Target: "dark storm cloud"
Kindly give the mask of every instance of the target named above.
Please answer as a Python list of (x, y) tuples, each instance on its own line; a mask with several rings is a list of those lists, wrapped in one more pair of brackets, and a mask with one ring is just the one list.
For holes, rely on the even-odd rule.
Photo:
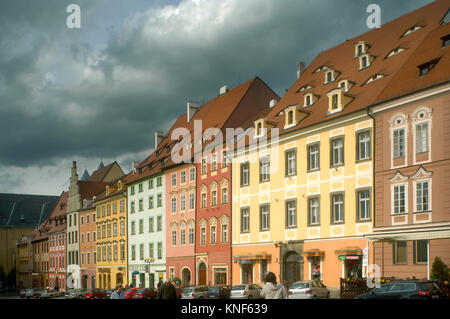
[[(281, 95), (295, 81), (296, 65), (300, 59), (308, 63), (320, 52), (368, 30), (365, 23), (367, 17), (366, 6), (374, 1), (338, 0), (283, 0), (240, 0), (202, 0), (185, 2), (162, 9), (155, 7), (130, 16), (124, 21), (109, 21), (104, 13), (115, 9), (106, 1), (0, 1), (0, 25), (9, 31), (0, 33), (0, 164), (4, 166), (40, 166), (55, 163), (60, 159), (81, 156), (88, 158), (116, 157), (153, 148), (153, 131), (167, 129), (173, 120), (185, 111), (186, 100), (205, 102), (217, 95), (220, 85), (235, 86), (258, 75)], [(413, 0), (391, 1), (386, 0), (376, 2), (382, 7), (382, 23), (387, 22), (429, 2), (425, 0)], [(72, 2), (77, 2), (85, 13), (82, 30), (70, 30), (65, 27), (65, 7)], [(108, 28), (107, 38), (97, 39)], [(145, 2), (140, 1), (138, 9), (142, 9)]]

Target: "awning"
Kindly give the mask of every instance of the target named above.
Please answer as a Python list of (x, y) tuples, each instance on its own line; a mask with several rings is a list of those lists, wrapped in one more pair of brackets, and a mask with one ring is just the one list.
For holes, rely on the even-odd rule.
[(269, 260), (273, 257), (269, 254), (260, 253), (262, 254), (243, 255), (233, 256), (233, 259), (235, 263), (240, 263), (244, 264), (247, 263), (247, 264), (252, 262), (254, 260)]
[(318, 256), (323, 257), (325, 256), (325, 252), (318, 249), (311, 249), (309, 250), (308, 250), (301, 252), (301, 256), (305, 257), (309, 257)]
[(344, 248), (336, 250), (335, 249), (335, 254), (338, 255), (362, 255), (362, 250), (360, 247), (356, 246), (349, 246)]
[(450, 229), (425, 229), (413, 229), (390, 231), (376, 232), (364, 235), (364, 237), (374, 241), (380, 241), (382, 240), (393, 241), (423, 240), (442, 239), (450, 238)]

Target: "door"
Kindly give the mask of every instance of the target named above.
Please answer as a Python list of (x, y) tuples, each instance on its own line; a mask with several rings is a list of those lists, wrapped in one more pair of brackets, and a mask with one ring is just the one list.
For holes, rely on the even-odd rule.
[(203, 263), (201, 263), (199, 267), (199, 285), (206, 285), (206, 265)]
[[(190, 270), (186, 268), (182, 270), (182, 286), (185, 287), (189, 285), (191, 280)], [(206, 276), (204, 280), (206, 281)]]
[(286, 269), (286, 280), (288, 283), (292, 283), (300, 280), (300, 268), (299, 259), (300, 259), (297, 253), (295, 252), (289, 252), (287, 255), (285, 264), (286, 266), (285, 271)]

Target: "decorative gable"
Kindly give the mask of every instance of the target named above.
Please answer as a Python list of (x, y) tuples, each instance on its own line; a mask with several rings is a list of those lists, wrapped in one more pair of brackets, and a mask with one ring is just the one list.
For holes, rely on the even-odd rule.
[(433, 174), (432, 172), (428, 172), (422, 165), (417, 171), (416, 173), (411, 176), (411, 178), (415, 180), (420, 179), (426, 179), (431, 178), (432, 174)]
[(398, 183), (407, 182), (408, 180), (408, 176), (403, 175), (400, 171), (397, 171), (397, 172), (389, 181), (394, 184), (394, 183)]

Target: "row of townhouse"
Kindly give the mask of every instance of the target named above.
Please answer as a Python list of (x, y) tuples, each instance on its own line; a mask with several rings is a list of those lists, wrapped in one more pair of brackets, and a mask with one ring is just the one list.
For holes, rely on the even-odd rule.
[(90, 177), (87, 171), (79, 181), (74, 161), (69, 191), (63, 193), (49, 220), (55, 220), (49, 243), (49, 278), (51, 285), (60, 287), (111, 288), (118, 284), (151, 287), (168, 278), (177, 278), (182, 286), (261, 283), (266, 273), (272, 270), (282, 282), (291, 283), (298, 280), (319, 279), (329, 287), (339, 287), (340, 278), (366, 277), (372, 264), (378, 265), (382, 276), (430, 278), (431, 261), (438, 255), (449, 265), (450, 223), (450, 94), (450, 30), (448, 1), (439, 0), (319, 54), (308, 67), (299, 62), (296, 81), (281, 99), (258, 77), (233, 88), (222, 87), (217, 97), (206, 103), (188, 102), (185, 114), (178, 117), (167, 133), (155, 132), (155, 150), (142, 163), (133, 163), (132, 171), (126, 175), (116, 162), (104, 167), (102, 163)]

